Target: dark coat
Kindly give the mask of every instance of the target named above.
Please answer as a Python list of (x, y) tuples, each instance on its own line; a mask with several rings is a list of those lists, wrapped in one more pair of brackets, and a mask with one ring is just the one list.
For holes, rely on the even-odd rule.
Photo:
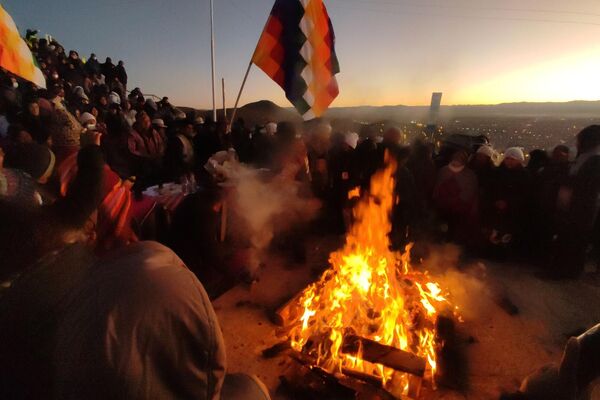
[(118, 78), (121, 83), (126, 87), (127, 86), (128, 76), (124, 66), (118, 65), (114, 68), (114, 77)]
[(127, 247), (105, 260), (95, 262), (90, 255), (77, 246), (46, 259), (20, 278), (0, 302), (0, 398), (28, 398), (95, 399), (102, 398), (174, 399), (178, 398), (219, 399), (226, 366), (224, 342), (216, 316), (206, 293), (194, 275), (172, 251), (157, 243), (141, 242)]

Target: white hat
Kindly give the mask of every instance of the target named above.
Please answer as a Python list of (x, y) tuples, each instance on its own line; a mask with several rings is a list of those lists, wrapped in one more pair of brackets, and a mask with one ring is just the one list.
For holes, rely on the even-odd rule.
[(359, 135), (354, 132), (350, 132), (345, 134), (344, 139), (345, 143), (350, 147), (353, 149), (356, 149), (359, 139)]
[(525, 156), (523, 152), (522, 148), (516, 147), (511, 147), (506, 150), (504, 155), (504, 159), (511, 158), (520, 162), (523, 163), (525, 162)]
[(96, 123), (96, 119), (91, 113), (85, 112), (79, 118), (79, 122), (84, 126), (91, 123), (93, 121), (94, 125)]
[(80, 98), (88, 98), (82, 86), (77, 86), (73, 88), (73, 94)]
[(199, 116), (200, 117), (195, 118), (194, 122), (195, 122), (196, 125), (203, 125), (204, 123), (204, 118)]
[(494, 149), (491, 146), (487, 145), (483, 145), (478, 148), (477, 153), (485, 155), (492, 159), (494, 158), (496, 153)]
[(166, 126), (163, 120), (164, 119), (156, 119), (152, 120), (152, 125), (153, 125), (159, 128), (166, 128), (169, 126)]
[(109, 94), (108, 99), (110, 104), (115, 104), (120, 105), (121, 103), (121, 101), (120, 96), (114, 91)]
[(277, 124), (273, 122), (270, 122), (265, 125), (266, 133), (271, 136), (274, 135), (277, 131), (278, 126)]

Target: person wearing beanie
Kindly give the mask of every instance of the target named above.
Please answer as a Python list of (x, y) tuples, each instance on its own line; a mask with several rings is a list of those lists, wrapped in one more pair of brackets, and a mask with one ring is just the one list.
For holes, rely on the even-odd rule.
[(89, 130), (92, 125), (94, 128), (97, 122), (95, 117), (91, 114), (87, 112), (85, 112), (79, 117), (79, 121), (84, 128)]
[(527, 254), (527, 244), (531, 234), (532, 190), (532, 179), (528, 170), (524, 167), (525, 157), (522, 149), (518, 147), (511, 147), (505, 151), (502, 163), (493, 174), (493, 183), (488, 190), (490, 190), (487, 207), (482, 210), (483, 231), (486, 241), (489, 256), (503, 259), (508, 257), (523, 256)]
[(109, 93), (108, 100), (109, 104), (115, 104), (120, 105), (121, 103), (121, 99), (118, 93), (117, 93), (113, 91)]
[(504, 158), (502, 164), (507, 168), (512, 169), (516, 168), (523, 167), (525, 163), (525, 156), (522, 148), (518, 147), (511, 147), (506, 150), (504, 154)]
[(344, 135), (344, 140), (346, 144), (354, 150), (356, 149), (360, 138), (359, 137), (358, 133), (354, 132), (349, 132)]

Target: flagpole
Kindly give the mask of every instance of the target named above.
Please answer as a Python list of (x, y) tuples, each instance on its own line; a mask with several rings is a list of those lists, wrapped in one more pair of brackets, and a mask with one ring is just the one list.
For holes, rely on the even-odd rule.
[(253, 63), (252, 60), (251, 60), (246, 71), (241, 87), (237, 96), (237, 97), (232, 115), (231, 119), (230, 124), (233, 124), (235, 122), (235, 118), (237, 113), (239, 102), (244, 88), (251, 68)]
[(216, 99), (215, 90), (215, 49), (214, 26), (214, 15), (213, 11), (214, 7), (213, 4), (213, 0), (210, 0), (210, 16), (211, 38), (211, 52), (212, 74), (212, 93), (213, 115), (213, 121), (216, 122), (217, 120)]
[(223, 115), (225, 120), (227, 120), (226, 98), (225, 85), (225, 80), (226, 79), (222, 78), (222, 91), (223, 109)]

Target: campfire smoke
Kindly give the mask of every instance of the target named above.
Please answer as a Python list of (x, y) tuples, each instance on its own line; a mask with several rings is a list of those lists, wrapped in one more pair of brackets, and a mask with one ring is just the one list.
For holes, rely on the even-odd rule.
[[(390, 368), (377, 360), (362, 343), (372, 343), (386, 349), (398, 349), (398, 356), (409, 353), (423, 360), (426, 365), (425, 376), (433, 381), (436, 369), (436, 319), (442, 314), (454, 316), (458, 309), (450, 303), (448, 293), (426, 273), (413, 269), (410, 265), (410, 245), (403, 254), (391, 251), (388, 237), (391, 227), (389, 218), (394, 202), (394, 178), (397, 166), (391, 158), (387, 157), (387, 167), (373, 177), (369, 194), (362, 197), (354, 212), (356, 222), (347, 236), (345, 246), (330, 255), (331, 268), (326, 271), (318, 281), (307, 288), (290, 307), (285, 323), (288, 330), (292, 348), (314, 360), (314, 365), (332, 373), (351, 371), (376, 377), (384, 387), (393, 387), (395, 393), (410, 394), (410, 375), (398, 368)], [(348, 352), (345, 345), (350, 338), (360, 338), (358, 348), (353, 352)]]
[(255, 270), (264, 256), (275, 235), (300, 226), (313, 219), (316, 215), (320, 206), (318, 202), (312, 198), (301, 196), (302, 184), (294, 180), (290, 174), (282, 173), (276, 176), (265, 176), (265, 172), (237, 163), (232, 169), (236, 172), (231, 174), (233, 186), (229, 193), (229, 202), (232, 206), (236, 221), (231, 228), (234, 239), (247, 241), (251, 251), (252, 260), (249, 267)]

